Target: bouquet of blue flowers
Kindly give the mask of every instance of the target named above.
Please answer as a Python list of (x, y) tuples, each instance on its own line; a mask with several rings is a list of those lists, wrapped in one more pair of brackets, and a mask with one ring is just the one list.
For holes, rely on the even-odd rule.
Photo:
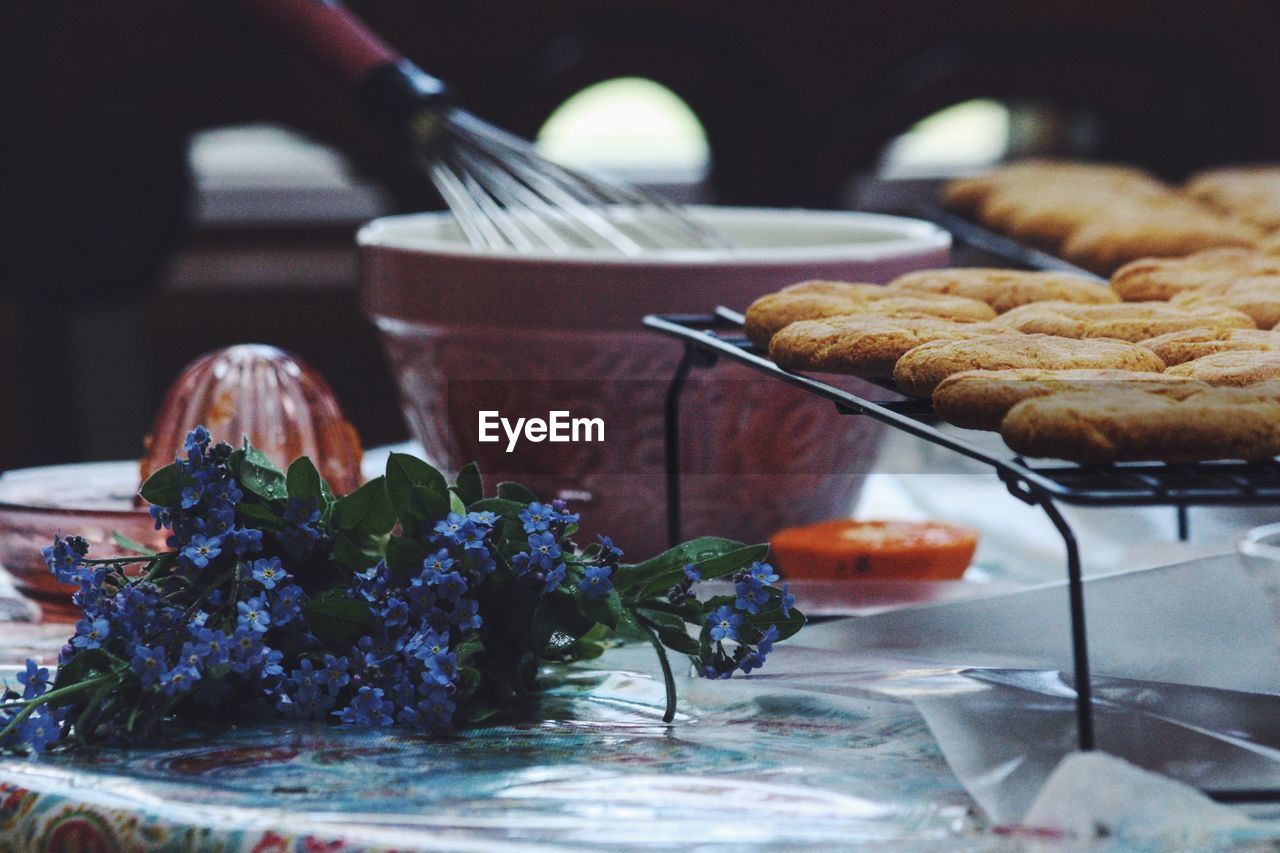
[[(721, 679), (762, 666), (774, 643), (795, 633), (805, 624), (788, 590), (765, 560), (769, 548), (710, 537), (691, 541), (638, 564), (628, 564), (606, 535), (581, 549), (573, 541), (580, 517), (561, 501), (544, 502), (519, 484), (501, 482), (488, 498), (475, 465), (465, 467), (454, 484), (418, 457), (392, 453), (384, 474), (345, 496), (335, 496), (306, 456), (281, 471), (248, 442), (236, 450), (196, 427), (175, 462), (153, 474), (140, 489), (159, 530), (168, 529), (167, 551), (157, 553), (124, 541), (137, 556), (93, 560), (82, 537), (58, 535), (44, 555), (57, 580), (77, 586), (73, 599), (84, 615), (60, 655), (55, 679), (31, 660), (0, 698), (0, 748), (37, 754), (53, 743), (152, 736), (166, 720), (230, 722), (271, 715), (369, 725), (400, 724), (438, 733), (534, 708), (542, 668), (600, 656), (609, 644), (630, 637), (649, 641), (657, 654), (667, 691), (666, 722), (674, 718), (676, 696), (667, 649), (686, 655), (701, 676)], [(700, 582), (732, 577), (734, 593), (702, 598)]]

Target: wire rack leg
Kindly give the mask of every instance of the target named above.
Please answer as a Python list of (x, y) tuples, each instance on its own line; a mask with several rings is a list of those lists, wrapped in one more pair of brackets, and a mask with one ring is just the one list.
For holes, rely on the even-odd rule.
[(666, 397), (664, 415), (665, 466), (666, 490), (667, 530), (669, 547), (675, 547), (682, 539), (681, 488), (679, 421), (681, 396), (696, 358), (694, 348), (686, 346), (669, 386)]
[(1039, 503), (1064, 540), (1067, 556), (1069, 602), (1073, 661), (1079, 748), (1086, 751), (1095, 749), (1095, 735), (1090, 672), (1081, 561), (1077, 540), (1071, 528), (1050, 498), (1040, 495)]

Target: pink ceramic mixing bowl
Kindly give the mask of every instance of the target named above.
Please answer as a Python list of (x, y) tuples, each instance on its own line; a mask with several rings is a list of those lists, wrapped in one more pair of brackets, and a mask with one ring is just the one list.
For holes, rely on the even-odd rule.
[[(546, 497), (565, 496), (583, 515), (586, 536), (606, 532), (635, 559), (664, 548), (663, 397), (681, 351), (677, 343), (640, 328), (648, 313), (707, 313), (720, 304), (743, 310), (757, 296), (808, 278), (880, 283), (911, 270), (948, 265), (950, 241), (947, 233), (924, 221), (849, 212), (701, 208), (694, 213), (733, 239), (735, 250), (662, 250), (629, 259), (587, 249), (570, 255), (495, 253), (471, 249), (446, 213), (380, 218), (360, 231), (365, 308), (380, 328), (410, 428), (434, 462), (450, 472), (475, 459), (490, 484), (502, 479), (519, 480)], [(876, 454), (879, 432), (873, 421), (840, 416), (831, 405), (736, 365), (696, 372), (683, 398), (682, 439), (684, 533), (763, 541), (778, 528), (847, 513)], [(556, 410), (604, 420), (604, 442), (520, 442), (508, 452), (508, 440), (481, 442), (479, 413), (483, 409), (509, 419), (542, 417)]]

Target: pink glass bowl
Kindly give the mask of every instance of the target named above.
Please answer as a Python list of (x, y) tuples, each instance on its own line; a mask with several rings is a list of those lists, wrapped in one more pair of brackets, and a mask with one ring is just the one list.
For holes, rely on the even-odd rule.
[[(660, 250), (629, 258), (589, 249), (565, 255), (485, 252), (470, 248), (448, 214), (423, 214), (375, 220), (360, 231), (364, 306), (381, 331), (411, 432), (434, 462), (451, 472), (473, 459), (490, 480), (517, 479), (546, 497), (565, 496), (583, 511), (586, 538), (605, 531), (635, 558), (665, 547), (662, 404), (681, 350), (678, 343), (640, 328), (646, 313), (706, 313), (719, 304), (741, 309), (762, 294), (808, 278), (880, 283), (911, 270), (948, 265), (950, 237), (929, 222), (850, 212), (699, 208), (693, 213), (726, 233), (738, 248), (731, 250)], [(681, 423), (685, 536), (712, 534), (762, 542), (777, 528), (847, 513), (877, 452), (879, 429), (869, 419), (843, 418), (828, 404), (736, 365), (696, 372), (684, 396)], [(523, 444), (510, 453), (500, 444), (479, 442), (478, 410), (495, 409), (507, 417), (546, 417), (552, 409), (605, 419), (604, 443)]]
[(11, 574), (19, 590), (39, 603), (47, 620), (69, 620), (79, 616), (69, 597), (75, 588), (55, 581), (43, 561), (41, 550), (52, 542), (54, 533), (83, 536), (89, 543), (91, 557), (121, 556), (130, 553), (116, 544), (115, 533), (153, 549), (164, 549), (163, 534), (156, 531), (147, 510), (135, 508), (133, 499), (138, 487), (138, 465), (131, 461), (55, 466), (11, 471), (0, 476), (0, 566)]

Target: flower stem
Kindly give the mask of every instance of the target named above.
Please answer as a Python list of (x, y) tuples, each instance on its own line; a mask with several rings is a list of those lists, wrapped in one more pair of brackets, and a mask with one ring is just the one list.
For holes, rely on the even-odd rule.
[(52, 690), (28, 700), (26, 706), (0, 730), (0, 741), (7, 737), (16, 727), (39, 707), (54, 699), (85, 692), (90, 688), (100, 686), (116, 678), (115, 673), (110, 673), (88, 679), (66, 687)]
[[(663, 676), (666, 695), (666, 707), (662, 719), (664, 723), (671, 723), (675, 718), (677, 697), (674, 677), (666, 651), (655, 631), (646, 624), (644, 632), (654, 648), (660, 664)], [(647, 624), (648, 620), (641, 620)]]

